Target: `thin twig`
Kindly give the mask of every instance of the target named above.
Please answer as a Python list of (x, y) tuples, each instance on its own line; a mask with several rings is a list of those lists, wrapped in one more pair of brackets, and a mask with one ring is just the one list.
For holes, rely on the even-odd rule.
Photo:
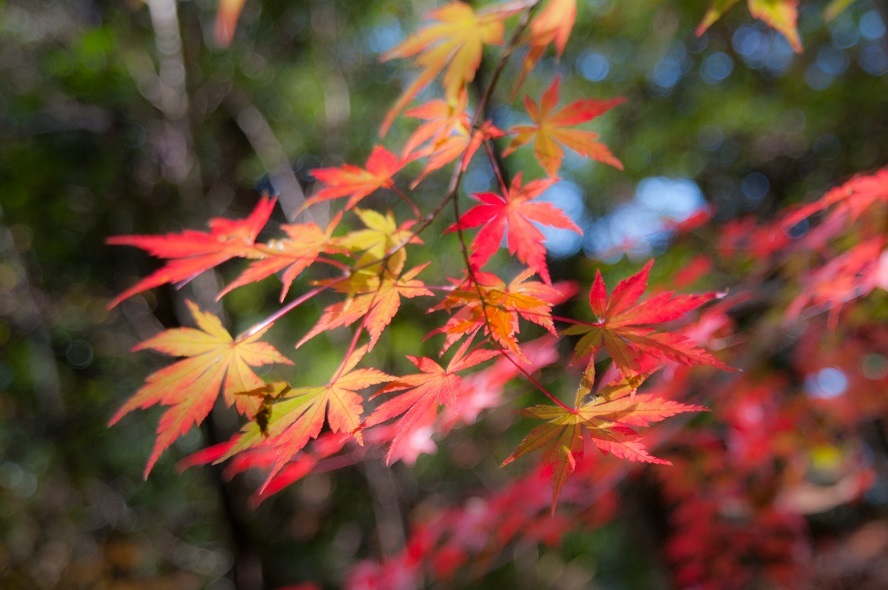
[(397, 187), (394, 184), (391, 188), (412, 210), (416, 219), (420, 219), (422, 215), (419, 209), (409, 198), (402, 190)]
[[(488, 303), (475, 274), (465, 242), (464, 233), (460, 220), (460, 212), (458, 200), (456, 196), (463, 174), (463, 166), (457, 165), (454, 171), (449, 189), (454, 196), (453, 201), (453, 206), (459, 243), (467, 274), (467, 279), (474, 287), (478, 296), (487, 331), (491, 341), (505, 353), (505, 355), (528, 380), (555, 403), (567, 411), (573, 412), (574, 410), (562, 402), (533, 377), (513, 359), (509, 356), (507, 349), (493, 337), (494, 332), (492, 328), (487, 310)], [(529, 22), (532, 15), (539, 5), (539, 1), (528, 8), (501, 57), (490, 82), (481, 98), (477, 107), (472, 124), (472, 129), (476, 129), (485, 113), (494, 89), (510, 57)], [(489, 147), (485, 141), (485, 147), (504, 194), (508, 190), (497, 164)]]

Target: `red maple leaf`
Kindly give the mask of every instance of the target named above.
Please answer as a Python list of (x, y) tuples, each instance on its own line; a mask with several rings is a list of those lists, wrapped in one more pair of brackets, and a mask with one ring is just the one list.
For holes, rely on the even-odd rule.
[(637, 303), (647, 287), (648, 276), (653, 263), (651, 259), (639, 273), (618, 283), (609, 298), (600, 271), (597, 271), (590, 293), (590, 306), (598, 319), (594, 322), (579, 322), (563, 331), (563, 335), (582, 335), (574, 350), (574, 362), (593, 356), (600, 348), (605, 348), (616, 366), (625, 377), (630, 378), (644, 372), (651, 359), (668, 359), (688, 365), (709, 364), (727, 370), (731, 370), (688, 338), (675, 332), (659, 331), (658, 324), (672, 321), (720, 296), (716, 293), (685, 295), (675, 295), (671, 292), (660, 293), (642, 302)]
[[(526, 416), (547, 421), (542, 425), (535, 427), (504, 462), (503, 466), (530, 452), (541, 449), (545, 452), (544, 462), (553, 465), (552, 478), (553, 491), (552, 508), (554, 512), (558, 496), (568, 477), (583, 458), (586, 435), (600, 451), (627, 460), (671, 465), (670, 462), (650, 455), (641, 439), (632, 427), (645, 426), (682, 412), (705, 411), (703, 407), (684, 404), (643, 394), (636, 394), (637, 388), (650, 373), (630, 379), (621, 378), (598, 391), (591, 401), (582, 404), (586, 389), (581, 386), (577, 393), (574, 408), (551, 405), (542, 405), (525, 409), (522, 413)], [(594, 380), (594, 376), (584, 375), (584, 379)]]
[(419, 369), (420, 373), (399, 377), (381, 389), (376, 395), (397, 391), (405, 391), (380, 405), (366, 420), (364, 427), (376, 425), (403, 414), (397, 424), (397, 433), (392, 441), (386, 461), (391, 462), (393, 451), (401, 441), (406, 436), (432, 412), (436, 412), (439, 405), (452, 406), (460, 393), (461, 389), (462, 379), (457, 373), (499, 355), (499, 351), (487, 349), (478, 349), (466, 354), (472, 340), (468, 340), (455, 352), (446, 369), (430, 358), (410, 356), (406, 357)]
[(516, 134), (503, 155), (508, 155), (518, 148), (534, 140), (534, 155), (549, 176), (556, 176), (561, 165), (564, 153), (559, 144), (569, 147), (581, 155), (610, 165), (622, 170), (622, 164), (598, 138), (597, 133), (573, 128), (577, 125), (592, 120), (625, 101), (623, 97), (605, 100), (585, 99), (576, 101), (557, 111), (553, 112), (558, 103), (560, 79), (556, 77), (552, 84), (543, 95), (539, 106), (528, 97), (525, 97), (525, 108), (533, 123), (529, 125), (519, 125), (509, 130), (509, 134)]
[(145, 477), (165, 449), (194, 425), (199, 425), (207, 416), (221, 390), (228, 406), (235, 404), (240, 412), (252, 415), (259, 407), (255, 401), (235, 394), (264, 387), (265, 382), (249, 368), (274, 363), (293, 364), (270, 345), (259, 340), (266, 330), (233, 339), (215, 315), (200, 310), (194, 302), (186, 301), (187, 305), (199, 328), (176, 328), (165, 331), (140, 343), (133, 350), (153, 349), (174, 356), (188, 357), (150, 375), (145, 384), (111, 417), (111, 426), (132, 410), (159, 404), (172, 407), (163, 414), (158, 425), (156, 442), (145, 469)]
[(787, 230), (805, 219), (821, 211), (834, 207), (828, 216), (828, 221), (836, 219), (853, 223), (866, 211), (871, 207), (880, 202), (888, 204), (888, 169), (883, 169), (872, 175), (858, 175), (847, 182), (829, 191), (820, 199), (813, 203), (801, 206), (790, 213), (781, 223), (782, 229)]
[[(275, 494), (312, 472), (321, 461), (339, 453), (349, 442), (355, 440), (351, 434), (327, 432), (322, 434), (294, 456), (278, 473), (271, 478), (266, 486), (251, 497), (251, 505), (255, 507), (270, 496)], [(238, 474), (251, 469), (268, 470), (273, 468), (279, 457), (279, 453), (267, 438), (265, 442), (244, 450), (230, 459), (222, 474), (228, 481)], [(223, 462), (232, 449), (236, 446), (241, 435), (236, 433), (229, 441), (216, 444), (189, 455), (177, 463), (177, 469), (181, 471), (194, 466)], [(358, 459), (361, 454), (351, 449), (347, 455), (337, 455), (337, 466), (345, 466), (352, 463), (349, 458)]]
[(365, 197), (381, 188), (391, 188), (394, 184), (392, 177), (407, 163), (378, 144), (373, 150), (367, 160), (365, 168), (347, 164), (340, 167), (314, 169), (311, 174), (324, 185), (322, 189), (311, 196), (304, 204), (303, 208), (324, 201), (349, 196), (345, 209), (350, 209)]
[(834, 328), (838, 320), (838, 315), (844, 304), (854, 299), (866, 296), (877, 287), (888, 290), (888, 254), (885, 237), (876, 237), (860, 243), (840, 255), (836, 256), (824, 265), (808, 274), (802, 281), (802, 292), (788, 305), (785, 316), (791, 320), (797, 318), (805, 308), (819, 306), (830, 311), (830, 325)]
[[(522, 176), (519, 172), (503, 197), (494, 193), (479, 193), (472, 196), (482, 203), (472, 208), (461, 217), (458, 223), (462, 228), (472, 228), (482, 226), (472, 243), (470, 262), (479, 268), (484, 265), (500, 246), (507, 231), (507, 243), (510, 254), (516, 254), (519, 260), (540, 275), (544, 282), (551, 285), (551, 280), (545, 259), (544, 235), (531, 222), (536, 222), (547, 226), (570, 230), (582, 235), (580, 228), (559, 209), (550, 203), (542, 202), (529, 202), (535, 199), (555, 182), (553, 178), (531, 181), (526, 186), (521, 186)], [(458, 225), (454, 224), (448, 231), (454, 231)]]
[(116, 297), (109, 304), (109, 308), (138, 293), (168, 283), (186, 282), (203, 272), (235, 257), (259, 257), (254, 251), (255, 239), (268, 220), (275, 204), (275, 198), (263, 197), (249, 216), (242, 220), (232, 220), (221, 218), (214, 218), (209, 221), (210, 232), (187, 230), (178, 234), (115, 236), (107, 239), (106, 243), (114, 245), (131, 245), (145, 250), (155, 257), (169, 259), (168, 263)]

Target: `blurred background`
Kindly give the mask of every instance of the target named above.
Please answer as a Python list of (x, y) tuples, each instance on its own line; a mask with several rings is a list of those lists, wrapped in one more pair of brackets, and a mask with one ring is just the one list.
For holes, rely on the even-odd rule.
[[(467, 490), (485, 486), (508, 451), (496, 427), (478, 425), (449, 438), (436, 455), (421, 457), (415, 469), (380, 470), (378, 461), (310, 477), (253, 510), (247, 502), (259, 479), (240, 476), (229, 482), (213, 467), (176, 471), (175, 461), (229, 435), (238, 425), (219, 415), (175, 444), (145, 482), (140, 476), (151, 447), (158, 411), (140, 412), (108, 430), (107, 419), (163, 359), (128, 349), (159, 329), (188, 321), (181, 304), (186, 295), (209, 305), (224, 278), (208, 273), (178, 293), (165, 288), (142, 294), (109, 312), (109, 299), (158, 266), (139, 251), (104, 245), (106, 236), (202, 229), (210, 216), (245, 216), (261, 192), (274, 186), (291, 212), (311, 189), (313, 167), (363, 162), (378, 138), (378, 124), (412, 73), (407, 63), (381, 63), (378, 56), (413, 32), (432, 1), (247, 0), (229, 48), (214, 42), (215, 0), (8, 0), (0, 4), (0, 588), (279, 588), (310, 580), (339, 588), (345, 571), (361, 558), (379, 556), (377, 499), (394, 490), (406, 521), (430, 490), (455, 502)], [(874, 170), (888, 159), (888, 42), (884, 1), (858, 0), (830, 23), (823, 22), (824, 1), (802, 1), (799, 27), (806, 51), (796, 55), (785, 40), (738, 6), (699, 39), (693, 34), (707, 4), (698, 0), (580, 0), (577, 25), (562, 60), (546, 58), (521, 90), (536, 99), (556, 73), (562, 76), (562, 103), (587, 96), (629, 99), (592, 125), (626, 168), (622, 172), (568, 155), (561, 183), (547, 193), (585, 229), (585, 238), (551, 233), (552, 274), (588, 283), (600, 261), (636, 269), (640, 261), (662, 253), (661, 276), (687, 263), (706, 241), (667, 251), (674, 226), (709, 206), (716, 226), (746, 216), (765, 218), (793, 201), (811, 200), (858, 171)], [(646, 588), (665, 583), (662, 573), (637, 567), (637, 513), (579, 539), (594, 548), (578, 587)], [(225, 300), (226, 321), (234, 328), (247, 326), (275, 308), (278, 285), (268, 281), (237, 290)], [(417, 306), (413, 322), (401, 327), (388, 351), (402, 356), (432, 325)], [(335, 340), (319, 341), (304, 375), (322, 378), (338, 360)], [(317, 317), (315, 312), (294, 317), (272, 337), (283, 352)], [(510, 103), (505, 87), (492, 108), (498, 127), (522, 122), (519, 102)], [(477, 165), (466, 176), (466, 192), (485, 190), (493, 184), (489, 170)], [(511, 172), (540, 173), (527, 148), (506, 161)], [(399, 149), (411, 127), (404, 123), (384, 138), (389, 149)], [(516, 574), (498, 576), (520, 588), (542, 587), (542, 583)], [(419, 190), (440, 195), (448, 176), (429, 178)], [(395, 206), (396, 199), (381, 195), (376, 206)], [(287, 221), (279, 209), (273, 223)]]

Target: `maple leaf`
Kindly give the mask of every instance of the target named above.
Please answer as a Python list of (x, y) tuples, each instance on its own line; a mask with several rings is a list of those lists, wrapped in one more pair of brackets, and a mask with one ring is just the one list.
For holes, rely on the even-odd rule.
[(478, 271), (474, 273), (475, 283), (460, 282), (455, 290), (431, 311), (442, 309), (449, 311), (459, 308), (444, 326), (431, 333), (445, 333), (444, 351), (464, 337), (473, 335), (483, 328), (499, 345), (515, 353), (522, 361), (527, 362), (518, 344), (516, 336), (519, 330), (519, 317), (546, 328), (553, 335), (557, 336), (551, 317), (552, 307), (570, 298), (576, 291), (574, 284), (564, 282), (551, 285), (527, 280), (534, 272), (528, 268), (507, 285), (495, 275)]
[(219, 7), (214, 28), (214, 37), (218, 46), (223, 47), (228, 47), (233, 39), (237, 22), (241, 13), (245, 0), (218, 0)]
[(563, 52), (574, 25), (576, 17), (576, 0), (549, 0), (545, 7), (537, 13), (528, 25), (528, 32), (525, 39), (529, 47), (528, 52), (523, 61), (523, 68), (513, 92), (513, 98), (529, 73), (540, 59), (548, 45), (555, 43), (556, 55), (559, 59)]
[[(798, 0), (748, 0), (747, 4), (751, 15), (761, 20), (785, 36), (795, 51), (800, 53), (803, 49), (797, 28), (798, 10)], [(697, 36), (701, 35), (726, 12), (740, 0), (713, 0), (712, 4), (706, 13), (696, 31)]]
[(502, 137), (503, 133), (489, 121), (485, 121), (470, 134), (466, 133), (456, 133), (439, 142), (430, 148), (429, 159), (421, 174), (411, 183), (411, 187), (415, 187), (420, 182), (430, 173), (459, 158), (460, 158), (460, 169), (465, 172), (474, 155), (483, 143), (490, 139)]
[(392, 249), (405, 243), (418, 244), (422, 243), (421, 239), (410, 230), (415, 222), (410, 219), (399, 226), (391, 210), (385, 214), (374, 210), (357, 208), (352, 211), (359, 217), (366, 229), (353, 231), (335, 240), (335, 244), (351, 251), (363, 251), (368, 259), (381, 259)]
[[(463, 214), (457, 223), (461, 228), (472, 228), (482, 226), (472, 243), (470, 261), (473, 266), (482, 267), (500, 246), (507, 231), (507, 244), (510, 254), (516, 254), (519, 260), (540, 275), (544, 282), (551, 285), (551, 280), (545, 259), (544, 235), (531, 223), (535, 222), (551, 227), (567, 229), (582, 235), (582, 230), (554, 204), (543, 202), (531, 203), (556, 181), (552, 178), (532, 181), (521, 187), (522, 176), (520, 171), (513, 180), (510, 188), (501, 196), (494, 193), (478, 193), (471, 196), (482, 202)], [(455, 231), (458, 225), (454, 224), (448, 231)]]
[(549, 176), (556, 177), (565, 153), (558, 144), (566, 146), (583, 156), (608, 164), (622, 170), (622, 164), (610, 151), (607, 146), (597, 141), (598, 135), (593, 132), (576, 129), (572, 127), (590, 121), (625, 101), (622, 97), (607, 100), (585, 99), (578, 100), (555, 112), (559, 97), (560, 78), (556, 77), (552, 84), (542, 96), (539, 106), (529, 97), (525, 97), (525, 109), (534, 124), (516, 126), (508, 131), (515, 136), (505, 151), (506, 156), (527, 143), (534, 141), (534, 155)]
[(265, 330), (243, 337), (233, 339), (215, 315), (200, 310), (196, 304), (185, 301), (199, 328), (176, 328), (167, 330), (138, 344), (133, 350), (152, 349), (169, 355), (188, 357), (148, 376), (145, 384), (110, 419), (111, 426), (129, 412), (159, 404), (172, 407), (163, 414), (158, 425), (156, 442), (144, 472), (146, 477), (164, 450), (194, 425), (199, 425), (209, 413), (220, 391), (229, 407), (234, 404), (241, 413), (251, 414), (258, 409), (254, 401), (235, 394), (264, 386), (264, 381), (249, 368), (274, 363), (293, 364), (269, 344), (259, 341)]
[[(629, 379), (622, 378), (604, 387), (588, 402), (582, 403), (585, 389), (582, 385), (577, 393), (574, 408), (551, 405), (541, 405), (525, 409), (521, 413), (528, 417), (544, 420), (544, 424), (534, 428), (504, 462), (504, 466), (532, 451), (542, 449), (545, 453), (544, 461), (552, 466), (552, 484), (553, 488), (552, 509), (554, 513), (558, 497), (569, 476), (584, 457), (586, 435), (599, 450), (627, 460), (670, 465), (669, 461), (650, 455), (637, 433), (631, 426), (645, 426), (680, 413), (706, 410), (702, 407), (680, 403), (644, 394), (636, 394), (637, 388), (650, 373)], [(584, 381), (591, 378), (584, 375)]]
[(408, 87), (386, 115), (380, 133), (384, 135), (403, 108), (446, 67), (443, 81), (445, 100), (455, 104), (466, 85), (473, 80), (480, 64), (484, 45), (499, 45), (503, 44), (504, 19), (524, 9), (520, 3), (497, 6), (477, 12), (469, 5), (463, 2), (452, 2), (428, 13), (428, 17), (438, 22), (424, 28), (382, 56), (382, 61), (417, 56), (414, 61), (421, 69), (421, 73)]
[(124, 300), (140, 292), (168, 283), (186, 282), (203, 272), (235, 257), (253, 257), (255, 239), (267, 222), (274, 207), (275, 198), (263, 197), (249, 216), (242, 220), (215, 218), (209, 221), (210, 232), (187, 230), (177, 234), (115, 236), (107, 239), (106, 243), (114, 245), (131, 245), (145, 250), (155, 257), (169, 259), (168, 263), (116, 297), (108, 304), (111, 309)]
[(365, 224), (366, 229), (354, 231), (333, 241), (334, 246), (350, 251), (364, 251), (363, 255), (355, 263), (355, 269), (347, 279), (338, 278), (319, 281), (314, 284), (331, 285), (336, 291), (348, 294), (344, 301), (328, 306), (315, 326), (296, 344), (297, 348), (319, 333), (339, 327), (350, 325), (359, 319), (363, 319), (370, 335), (372, 347), (398, 310), (401, 296), (412, 297), (431, 294), (416, 277), (428, 264), (410, 270), (402, 274), (406, 259), (406, 249), (399, 246), (422, 242), (410, 229), (414, 222), (410, 221), (398, 226), (391, 211), (385, 215), (376, 211), (355, 209), (356, 213)]
[(320, 202), (349, 196), (345, 209), (350, 209), (365, 197), (381, 188), (391, 188), (394, 184), (392, 177), (407, 163), (396, 155), (391, 153), (382, 146), (377, 145), (373, 150), (368, 158), (364, 168), (348, 164), (333, 168), (322, 168), (313, 170), (312, 175), (325, 186), (305, 201), (302, 209)]
[[(435, 99), (407, 111), (405, 116), (425, 121), (417, 127), (407, 140), (402, 150), (402, 157), (415, 159), (429, 155), (434, 150), (433, 146), (445, 140), (455, 133), (468, 135), (471, 124), (471, 120), (467, 111), (468, 99), (468, 92), (463, 90), (459, 95), (455, 103), (440, 99)], [(424, 143), (426, 147), (419, 149)]]
[(472, 158), (484, 141), (503, 136), (503, 132), (487, 120), (472, 131), (470, 117), (466, 111), (467, 94), (464, 90), (460, 95), (456, 106), (440, 99), (431, 101), (406, 112), (405, 115), (425, 121), (411, 135), (403, 148), (402, 157), (414, 159), (429, 157), (427, 164), (419, 176), (410, 184), (414, 189), (428, 174), (459, 158), (461, 170), (465, 171)]
[(416, 221), (410, 220), (398, 225), (391, 211), (385, 214), (376, 211), (357, 208), (353, 210), (364, 224), (366, 229), (357, 230), (332, 240), (331, 245), (349, 252), (363, 252), (353, 265), (353, 270), (346, 279), (340, 278), (316, 281), (315, 285), (329, 285), (338, 292), (347, 294), (349, 299), (360, 293), (374, 292), (378, 288), (381, 275), (396, 277), (401, 274), (407, 259), (406, 244), (423, 244), (422, 240), (410, 229)]
[(858, 175), (847, 182), (830, 190), (818, 201), (797, 208), (784, 218), (780, 224), (783, 230), (787, 231), (800, 222), (818, 212), (834, 207), (828, 216), (827, 221), (838, 220), (846, 220), (850, 223), (854, 222), (868, 209), (880, 202), (888, 204), (888, 168), (879, 171), (872, 175)]
[(432, 292), (426, 288), (423, 282), (414, 278), (431, 263), (425, 263), (405, 272), (395, 280), (384, 279), (377, 290), (364, 323), (370, 338), (369, 345), (370, 349), (377, 343), (383, 331), (390, 323), (399, 310), (401, 297), (412, 298), (420, 296), (433, 296)]
[(635, 304), (646, 290), (649, 272), (653, 264), (651, 259), (639, 273), (618, 283), (609, 298), (600, 271), (597, 271), (590, 293), (590, 307), (598, 318), (596, 322), (579, 322), (563, 331), (562, 335), (583, 335), (575, 347), (573, 363), (591, 356), (604, 347), (624, 377), (630, 378), (643, 372), (648, 360), (664, 358), (688, 365), (709, 364), (725, 370), (731, 370), (706, 351), (684, 336), (673, 332), (657, 331), (657, 324), (672, 321), (716, 298), (721, 296), (717, 293), (675, 295), (671, 292), (660, 293), (640, 303)]
[(285, 465), (272, 477), (268, 479), (267, 485), (253, 495), (250, 502), (252, 507), (257, 507), (261, 502), (311, 473), (322, 459), (328, 458), (341, 450), (353, 436), (340, 433), (321, 434), (312, 444), (307, 452), (303, 452)]
[(281, 278), (282, 286), (280, 301), (284, 300), (292, 283), (301, 272), (313, 264), (322, 252), (339, 252), (343, 249), (335, 246), (332, 234), (342, 215), (336, 214), (325, 230), (313, 223), (295, 224), (286, 224), (280, 227), (287, 234), (288, 238), (272, 240), (263, 244), (256, 244), (251, 255), (257, 259), (250, 263), (249, 267), (219, 293), (217, 300), (237, 287), (259, 281), (275, 273), (282, 271)]
[(347, 326), (359, 320), (363, 320), (363, 324), (370, 336), (369, 348), (372, 349), (378, 341), (382, 333), (399, 310), (401, 297), (413, 298), (420, 296), (432, 296), (432, 292), (426, 288), (423, 282), (415, 278), (430, 263), (426, 263), (405, 272), (400, 277), (387, 274), (381, 281), (377, 279), (375, 287), (370, 287), (370, 291), (350, 298), (345, 301), (328, 306), (316, 324), (297, 344), (297, 348), (318, 334), (339, 327)]
[(698, 37), (702, 35), (709, 27), (720, 19), (722, 15), (735, 5), (740, 0), (713, 0), (710, 7), (704, 15), (703, 19), (698, 26), (695, 32)]
[(888, 251), (885, 237), (878, 237), (861, 242), (842, 254), (834, 257), (828, 263), (812, 272), (802, 280), (802, 291), (788, 306), (785, 313), (786, 318), (790, 320), (797, 318), (805, 308), (812, 306), (821, 306), (830, 310), (830, 327), (836, 327), (839, 313), (844, 304), (854, 299), (866, 296), (877, 287), (888, 290)]
[(396, 425), (397, 433), (393, 439), (387, 455), (387, 461), (390, 465), (394, 449), (431, 413), (436, 412), (439, 405), (452, 407), (461, 391), (462, 379), (457, 373), (490, 359), (500, 354), (498, 350), (478, 349), (466, 354), (472, 340), (467, 340), (454, 354), (446, 369), (430, 358), (410, 356), (407, 357), (421, 372), (400, 377), (383, 387), (374, 396), (397, 391), (404, 391), (394, 398), (382, 403), (367, 419), (363, 427), (375, 426), (397, 416), (401, 416)]
[(275, 448), (276, 458), (266, 482), (259, 491), (261, 495), (280, 470), (312, 439), (318, 437), (326, 420), (332, 432), (352, 435), (359, 444), (363, 442), (359, 428), (363, 411), (362, 396), (356, 392), (377, 384), (391, 381), (395, 378), (375, 368), (355, 368), (367, 351), (367, 346), (361, 346), (352, 353), (329, 382), (324, 386), (292, 388), (287, 383), (274, 383), (248, 393), (244, 396), (259, 396), (271, 401), (264, 422), (253, 421), (243, 427), (242, 432), (237, 441), (217, 462), (223, 461), (242, 451), (265, 443)]
[(784, 35), (796, 52), (801, 53), (803, 48), (797, 28), (798, 12), (798, 0), (748, 0), (748, 7), (751, 15), (761, 20)]

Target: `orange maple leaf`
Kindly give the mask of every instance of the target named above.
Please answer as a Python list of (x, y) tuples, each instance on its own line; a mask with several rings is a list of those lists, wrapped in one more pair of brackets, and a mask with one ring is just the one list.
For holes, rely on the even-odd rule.
[(220, 292), (217, 299), (238, 287), (259, 281), (282, 270), (280, 278), (282, 283), (280, 301), (284, 300), (292, 283), (301, 272), (313, 264), (322, 252), (342, 252), (343, 248), (336, 246), (332, 234), (342, 216), (338, 213), (324, 230), (314, 223), (294, 224), (286, 224), (280, 227), (286, 234), (288, 238), (272, 240), (263, 244), (256, 244), (251, 255), (257, 259), (233, 281)]
[(214, 37), (218, 46), (223, 47), (228, 47), (232, 41), (237, 23), (243, 7), (245, 0), (218, 0), (219, 7), (214, 28)]
[(461, 170), (465, 171), (474, 155), (485, 140), (501, 137), (503, 133), (490, 121), (486, 121), (470, 132), (471, 122), (466, 109), (467, 93), (463, 91), (456, 106), (440, 99), (431, 101), (406, 112), (405, 115), (426, 121), (417, 128), (405, 144), (402, 157), (414, 159), (428, 157), (427, 164), (421, 173), (410, 185), (414, 188), (430, 173), (459, 158)]
[(729, 368), (685, 336), (674, 332), (658, 331), (657, 324), (673, 321), (713, 299), (720, 297), (718, 293), (676, 295), (671, 292), (660, 293), (640, 303), (636, 304), (646, 289), (649, 272), (653, 264), (651, 259), (639, 273), (618, 283), (609, 298), (600, 271), (597, 271), (590, 293), (590, 306), (598, 319), (594, 322), (579, 322), (563, 331), (562, 335), (583, 335), (575, 347), (573, 363), (591, 356), (594, 363), (594, 353), (604, 347), (624, 377), (631, 378), (643, 372), (649, 364), (647, 360), (664, 358), (688, 365), (709, 364), (725, 370)]
[(272, 346), (259, 340), (265, 330), (234, 340), (215, 315), (200, 310), (196, 304), (185, 301), (199, 329), (189, 328), (176, 328), (167, 330), (138, 344), (133, 350), (153, 349), (168, 355), (188, 357), (148, 376), (145, 383), (110, 419), (111, 426), (132, 410), (159, 404), (172, 407), (163, 414), (157, 428), (157, 438), (144, 472), (146, 477), (164, 450), (194, 425), (199, 425), (209, 413), (220, 391), (229, 406), (234, 404), (241, 413), (252, 414), (259, 408), (255, 401), (235, 394), (264, 386), (265, 382), (249, 368), (274, 363), (293, 364)]
[(645, 426), (680, 413), (706, 410), (700, 406), (684, 404), (635, 392), (648, 374), (630, 379), (622, 378), (604, 387), (588, 403), (582, 403), (585, 389), (580, 387), (573, 408), (551, 405), (541, 405), (525, 409), (521, 413), (529, 417), (547, 421), (532, 430), (504, 462), (503, 466), (532, 451), (543, 449), (545, 453), (544, 461), (553, 466), (552, 481), (553, 489), (552, 512), (554, 513), (558, 497), (569, 476), (584, 457), (586, 436), (601, 451), (626, 460), (669, 465), (669, 461), (649, 455), (642, 440), (631, 426)]
[(556, 77), (552, 84), (542, 96), (539, 106), (529, 97), (525, 97), (525, 108), (533, 123), (532, 125), (519, 125), (509, 130), (509, 134), (516, 134), (503, 155), (508, 155), (525, 144), (534, 141), (534, 155), (549, 176), (554, 177), (560, 168), (564, 153), (559, 144), (569, 147), (581, 155), (610, 165), (622, 170), (622, 164), (610, 151), (607, 146), (597, 141), (598, 137), (597, 133), (571, 128), (577, 125), (590, 121), (625, 101), (622, 97), (607, 100), (581, 99), (553, 113), (558, 102), (560, 78)]
[(473, 80), (480, 64), (484, 45), (499, 45), (503, 43), (504, 19), (524, 9), (525, 5), (513, 3), (476, 12), (471, 6), (463, 2), (452, 2), (430, 12), (428, 17), (438, 22), (423, 29), (383, 55), (381, 59), (385, 61), (395, 58), (404, 58), (416, 56), (415, 62), (421, 69), (421, 73), (408, 87), (387, 114), (379, 132), (384, 135), (403, 108), (446, 67), (443, 81), (445, 100), (455, 104), (466, 85)]
[[(513, 179), (510, 189), (502, 196), (492, 193), (480, 193), (471, 195), (482, 202), (463, 214), (458, 223), (463, 229), (483, 226), (472, 242), (470, 260), (473, 265), (482, 267), (499, 248), (506, 233), (509, 253), (517, 255), (518, 259), (539, 274), (546, 284), (551, 282), (545, 258), (544, 236), (531, 222), (574, 231), (582, 235), (582, 230), (556, 206), (545, 202), (530, 202), (538, 197), (556, 181), (552, 178), (532, 181), (522, 187), (522, 176), (520, 172)], [(447, 231), (455, 231), (455, 224)]]
[(378, 144), (374, 149), (369, 157), (364, 168), (348, 164), (334, 168), (322, 168), (313, 170), (311, 174), (325, 186), (306, 200), (302, 207), (304, 209), (319, 202), (349, 196), (345, 209), (350, 209), (365, 197), (381, 188), (390, 188), (394, 185), (393, 176), (407, 163)]
[(421, 372), (398, 378), (382, 388), (374, 396), (395, 391), (405, 391), (380, 405), (367, 419), (363, 426), (368, 427), (379, 424), (397, 416), (403, 415), (397, 423), (397, 433), (392, 441), (386, 460), (390, 463), (393, 452), (402, 439), (410, 435), (414, 428), (431, 412), (436, 412), (439, 405), (452, 406), (457, 398), (461, 390), (462, 379), (457, 372), (467, 369), (501, 354), (498, 350), (478, 349), (466, 354), (472, 339), (465, 342), (456, 352), (445, 369), (435, 361), (426, 357), (407, 357)]
[(474, 273), (475, 283), (468, 284), (464, 281), (446, 298), (431, 311), (442, 309), (449, 311), (459, 308), (444, 326), (431, 333), (445, 333), (444, 351), (464, 337), (473, 335), (483, 328), (501, 346), (513, 352), (523, 361), (527, 361), (520, 349), (516, 336), (519, 330), (519, 317), (544, 327), (552, 334), (557, 336), (551, 317), (552, 307), (570, 298), (577, 291), (572, 283), (558, 283), (551, 285), (527, 280), (534, 272), (529, 269), (518, 275), (508, 286), (495, 275), (478, 271)]
[(397, 313), (400, 307), (401, 297), (412, 298), (420, 296), (432, 296), (432, 292), (426, 288), (423, 282), (415, 278), (429, 263), (426, 263), (405, 272), (400, 276), (393, 276), (389, 273), (381, 280), (374, 281), (375, 285), (366, 287), (369, 292), (361, 293), (344, 301), (328, 306), (314, 327), (296, 344), (297, 349), (318, 334), (340, 327), (347, 326), (359, 320), (363, 320), (363, 325), (367, 330), (370, 337), (369, 349), (373, 348), (378, 341), (382, 333)]
[(235, 257), (257, 257), (253, 247), (256, 238), (269, 219), (275, 203), (275, 198), (263, 197), (249, 216), (242, 220), (215, 218), (209, 221), (210, 233), (188, 230), (178, 234), (115, 236), (107, 239), (106, 243), (114, 245), (131, 245), (145, 250), (155, 257), (170, 259), (167, 264), (122, 293), (109, 303), (109, 309), (137, 293), (168, 283), (186, 282), (203, 272)]
[(367, 346), (355, 349), (326, 386), (291, 388), (287, 383), (274, 383), (254, 391), (246, 392), (245, 396), (271, 399), (264, 422), (254, 421), (244, 426), (238, 440), (215, 462), (221, 462), (244, 450), (261, 445), (274, 447), (276, 456), (266, 482), (259, 491), (260, 496), (280, 470), (312, 439), (318, 437), (326, 420), (332, 432), (353, 435), (357, 442), (362, 445), (362, 437), (359, 428), (363, 411), (362, 396), (356, 392), (377, 384), (391, 381), (395, 378), (375, 368), (355, 368), (367, 351)]
[(416, 159), (430, 155), (434, 150), (434, 146), (441, 143), (455, 133), (468, 136), (471, 120), (467, 111), (468, 94), (465, 90), (460, 93), (456, 102), (451, 102), (441, 99), (435, 99), (408, 110), (405, 116), (426, 121), (418, 126), (406, 141), (402, 151), (402, 157)]
[(513, 98), (529, 73), (540, 59), (548, 46), (554, 43), (557, 57), (561, 57), (576, 20), (576, 0), (549, 0), (545, 7), (536, 14), (529, 24), (525, 40), (529, 47), (528, 52), (523, 61), (523, 68), (512, 94)]

